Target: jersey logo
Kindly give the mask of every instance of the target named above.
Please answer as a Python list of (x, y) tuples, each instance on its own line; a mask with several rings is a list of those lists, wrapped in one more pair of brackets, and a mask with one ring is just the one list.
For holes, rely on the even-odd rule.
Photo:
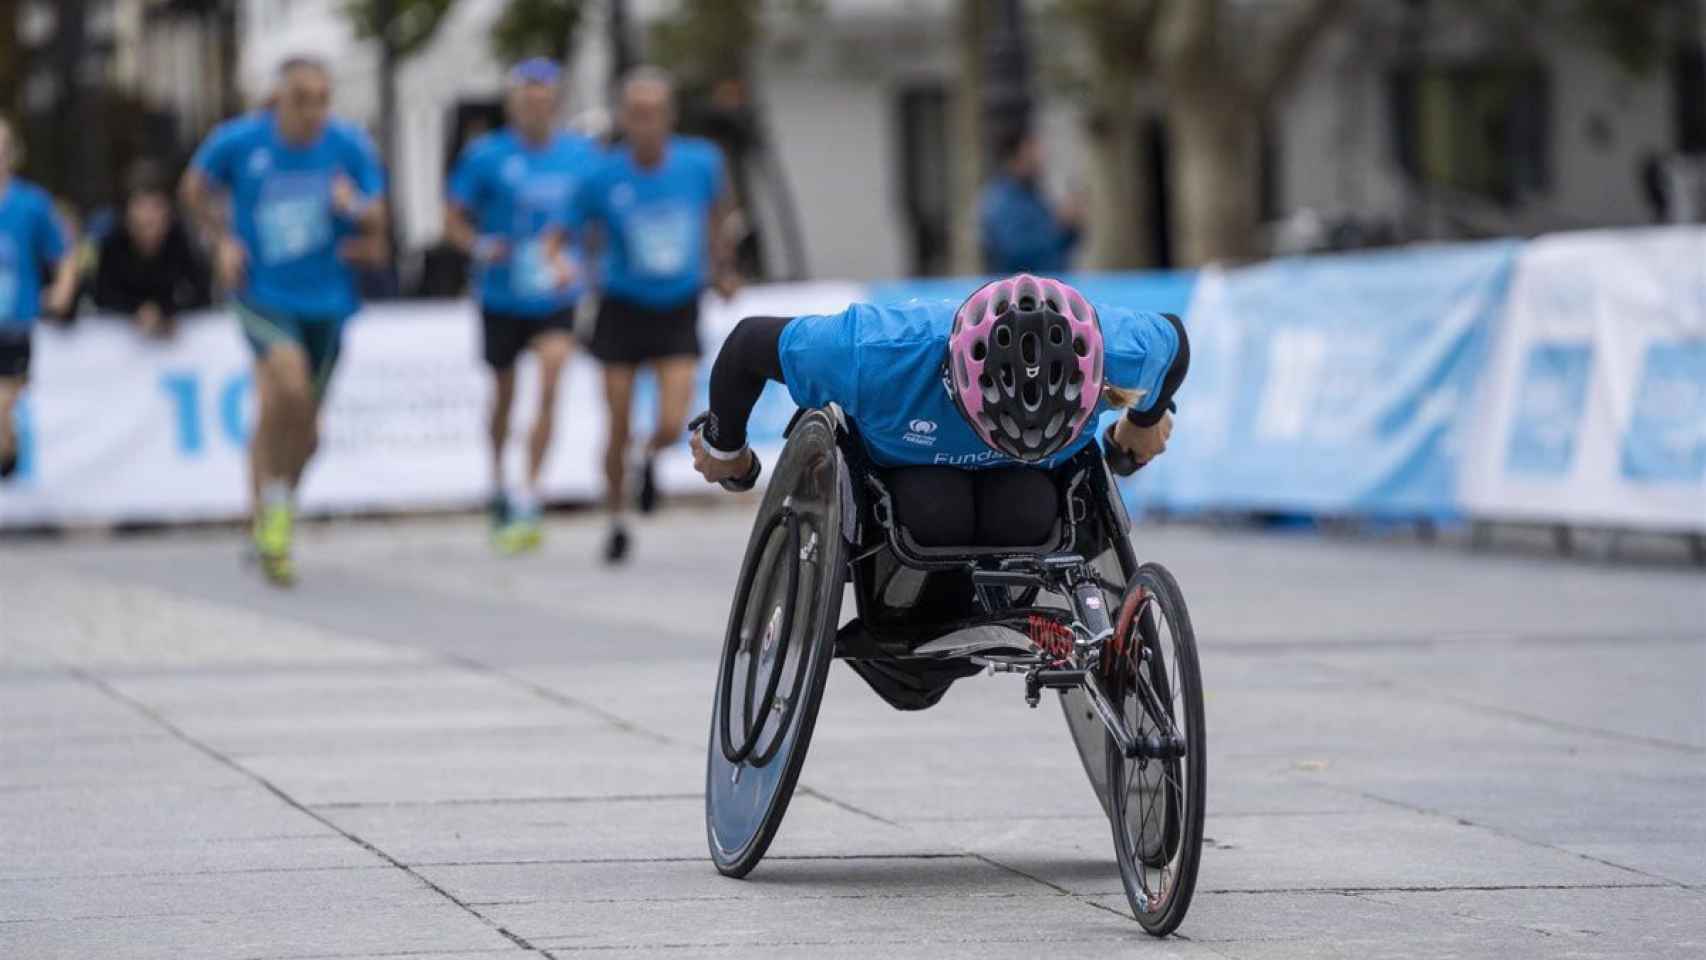
[(935, 435), (938, 429), (938, 423), (925, 419), (915, 419), (909, 422), (909, 428), (902, 438), (905, 442), (923, 446), (933, 446), (936, 441)]

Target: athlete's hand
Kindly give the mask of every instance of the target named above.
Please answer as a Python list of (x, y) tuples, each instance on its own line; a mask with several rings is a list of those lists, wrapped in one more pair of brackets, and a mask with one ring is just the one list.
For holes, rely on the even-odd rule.
[(510, 255), (508, 243), (503, 237), (496, 235), (483, 235), (476, 238), (471, 253), (471, 258), (477, 263), (487, 265), (500, 263), (508, 259)]
[(243, 286), (246, 272), (247, 254), (241, 242), (229, 234), (220, 237), (217, 243), (215, 253), (215, 271), (219, 285), (228, 292), (235, 292)]
[(75, 286), (63, 290), (56, 284), (48, 290), (45, 299), (46, 314), (61, 321), (69, 320), (75, 297)]
[(547, 257), (556, 287), (560, 291), (566, 290), (574, 285), (579, 276), (577, 266), (573, 258), (569, 257), (561, 233), (550, 233), (545, 240)]
[(748, 476), (752, 468), (754, 455), (750, 448), (742, 451), (741, 455), (733, 459), (726, 460), (711, 456), (706, 448), (700, 431), (696, 430), (691, 434), (690, 441), (694, 468), (710, 483), (719, 483)]
[(347, 220), (358, 220), (365, 209), (365, 202), (355, 184), (346, 174), (339, 173), (333, 176), (331, 184), (331, 197), (334, 210)]
[(1173, 428), (1172, 415), (1164, 412), (1161, 418), (1154, 426), (1141, 427), (1132, 423), (1123, 416), (1116, 421), (1112, 431), (1112, 440), (1136, 459), (1137, 467), (1142, 467), (1164, 451)]
[(167, 319), (158, 305), (151, 301), (141, 305), (135, 316), (135, 321), (140, 332), (149, 337), (164, 338), (170, 335)]

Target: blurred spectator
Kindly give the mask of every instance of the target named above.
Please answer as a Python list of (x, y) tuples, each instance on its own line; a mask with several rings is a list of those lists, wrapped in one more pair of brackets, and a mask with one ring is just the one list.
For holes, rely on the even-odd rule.
[(133, 171), (128, 183), (122, 226), (112, 229), (100, 243), (93, 297), (97, 308), (131, 316), (142, 333), (164, 338), (173, 334), (178, 313), (209, 304), (209, 272), (196, 253), (185, 228), (174, 213), (162, 176), (151, 166), (141, 166)]
[(1080, 236), (1081, 213), (1076, 202), (1051, 207), (1041, 188), (1042, 161), (1040, 143), (1031, 131), (1022, 131), (1000, 144), (1000, 173), (985, 187), (980, 200), (981, 240), (986, 273), (999, 274), (1026, 272), (1057, 274), (1066, 271)]

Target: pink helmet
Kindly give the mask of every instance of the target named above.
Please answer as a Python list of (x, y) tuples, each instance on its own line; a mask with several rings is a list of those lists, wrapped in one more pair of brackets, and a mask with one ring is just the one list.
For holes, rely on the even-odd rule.
[(957, 310), (949, 339), (951, 393), (962, 415), (992, 448), (1022, 461), (1039, 461), (1059, 452), (1078, 438), (1094, 413), (1103, 388), (1103, 342), (1098, 316), (1087, 300), (1073, 287), (1056, 280), (1020, 274), (979, 287)]

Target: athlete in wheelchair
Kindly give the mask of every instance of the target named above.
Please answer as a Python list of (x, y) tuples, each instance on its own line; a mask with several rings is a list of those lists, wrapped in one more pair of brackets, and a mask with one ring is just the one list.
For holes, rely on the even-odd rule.
[[(735, 490), (752, 488), (762, 468), (746, 442), (746, 422), (767, 380), (783, 382), (799, 407), (764, 497), (742, 567), (725, 637), (708, 748), (707, 829), (713, 861), (722, 873), (741, 877), (758, 864), (779, 826), (804, 761), (831, 659), (843, 659), (892, 706), (913, 711), (935, 705), (954, 682), (983, 671), (1021, 674), (1031, 707), (1047, 689), (1057, 691), (1086, 771), (1112, 825), (1120, 871), (1136, 917), (1149, 932), (1165, 936), (1182, 921), (1195, 887), (1205, 787), (1201, 680), (1189, 618), (1175, 580), (1158, 564), (1137, 564), (1125, 511), (1110, 472), (1127, 476), (1163, 450), (1171, 429), (1170, 402), (1188, 367), (1188, 342), (1177, 317), (1091, 304), (1066, 283), (1023, 274), (984, 285), (961, 304), (855, 305), (834, 316), (748, 317), (731, 333), (713, 367), (709, 411), (694, 422), (693, 462), (706, 479)], [(844, 586), (850, 582), (858, 615), (840, 624)], [(1121, 414), (1095, 443), (1098, 415), (1117, 408)]]

